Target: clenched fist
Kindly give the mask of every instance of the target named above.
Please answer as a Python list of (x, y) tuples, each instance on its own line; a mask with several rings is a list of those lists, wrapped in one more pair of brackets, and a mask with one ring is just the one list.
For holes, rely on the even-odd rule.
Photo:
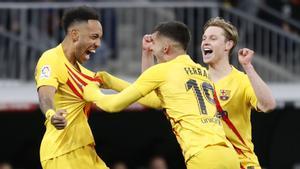
[(151, 35), (149, 34), (145, 34), (147, 35), (144, 35), (142, 42), (142, 46), (143, 52), (151, 53), (152, 51), (150, 47), (151, 47), (153, 40)]
[(251, 65), (253, 56), (254, 55), (254, 51), (250, 49), (247, 48), (243, 48), (239, 50), (238, 53), (238, 58), (240, 63), (243, 67), (246, 66)]
[(66, 110), (60, 109), (62, 110), (57, 110), (55, 114), (51, 116), (51, 123), (56, 129), (60, 130), (64, 129), (67, 125), (67, 121), (65, 117), (67, 113)]

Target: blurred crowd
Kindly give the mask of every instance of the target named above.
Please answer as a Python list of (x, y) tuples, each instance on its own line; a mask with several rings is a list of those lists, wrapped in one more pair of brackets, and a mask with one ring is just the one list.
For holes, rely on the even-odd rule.
[[(29, 13), (26, 34), (26, 35), (20, 35), (22, 30), (24, 34), (20, 21), (21, 20), (19, 11), (12, 11), (0, 10), (0, 33), (7, 34), (8, 33), (16, 38), (24, 37), (34, 44), (36, 44), (39, 49), (45, 49), (56, 44), (62, 40), (63, 34), (61, 27), (60, 19), (62, 12), (57, 13), (57, 12), (50, 9), (46, 9), (42, 11), (37, 11), (37, 14), (43, 16), (44, 20), (40, 23), (34, 20), (34, 14)], [(229, 8), (233, 7), (241, 11), (246, 12), (254, 17), (262, 19), (288, 32), (292, 33), (299, 34), (300, 30), (300, 26), (294, 26), (296, 25), (300, 25), (299, 21), (300, 19), (300, 0), (212, 0), (216, 2), (222, 3)], [(113, 60), (117, 58), (118, 54), (116, 49), (118, 48), (116, 39), (117, 35), (116, 24), (116, 11), (113, 9), (103, 9), (98, 12), (102, 13), (101, 18), (104, 32), (105, 31), (102, 43), (100, 47), (96, 53), (97, 57), (92, 57), (93, 60), (86, 65), (89, 69), (97, 70), (108, 65), (109, 60)], [(60, 1), (56, 0), (3, 0), (0, 2), (75, 2), (81, 2), (84, 0), (64, 0)], [(16, 51), (18, 44), (13, 44), (13, 48), (8, 46), (8, 43), (3, 42), (3, 46), (7, 45), (6, 50), (12, 49), (12, 52), (4, 52), (10, 54)], [(89, 0), (92, 2), (101, 2), (106, 1), (113, 2), (110, 0)], [(132, 1), (162, 1), (160, 0), (129, 0)], [(184, 0), (187, 1), (208, 1), (206, 0)], [(278, 16), (274, 16), (274, 11), (275, 13)], [(182, 0), (174, 0), (178, 1), (182, 2)], [(197, 55), (194, 52), (193, 55)], [(34, 54), (35, 57), (38, 54)], [(117, 1), (119, 0), (112, 0)]]
[[(300, 0), (225, 0), (224, 3), (229, 6), (238, 8), (239, 9), (253, 16), (257, 17), (266, 21), (272, 24), (280, 27), (284, 30), (288, 32), (299, 34), (300, 32), (300, 27), (296, 27), (292, 22), (293, 22), (299, 25), (300, 24), (299, 19), (300, 21)], [(277, 16), (281, 16), (280, 20)]]

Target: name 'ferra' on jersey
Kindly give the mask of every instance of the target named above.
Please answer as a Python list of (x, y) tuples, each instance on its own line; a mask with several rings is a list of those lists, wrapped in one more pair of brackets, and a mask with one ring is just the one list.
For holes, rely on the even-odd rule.
[(195, 75), (206, 76), (204, 77), (208, 78), (208, 75), (206, 70), (204, 69), (193, 67), (184, 67), (185, 72), (189, 75), (193, 75), (197, 74)]

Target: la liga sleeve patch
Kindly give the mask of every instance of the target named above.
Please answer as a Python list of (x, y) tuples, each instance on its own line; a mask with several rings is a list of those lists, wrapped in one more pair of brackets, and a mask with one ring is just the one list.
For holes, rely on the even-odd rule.
[(44, 65), (41, 69), (40, 79), (46, 79), (50, 78), (51, 74), (51, 69), (50, 65)]

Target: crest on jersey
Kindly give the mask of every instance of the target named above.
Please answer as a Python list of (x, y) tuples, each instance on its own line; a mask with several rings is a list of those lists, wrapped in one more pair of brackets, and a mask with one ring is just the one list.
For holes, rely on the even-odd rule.
[(41, 69), (40, 79), (45, 79), (43, 78), (48, 79), (50, 77), (51, 73), (51, 69), (49, 65), (44, 65)]
[(229, 99), (231, 91), (229, 90), (220, 89), (220, 95), (219, 96), (220, 100), (221, 100), (225, 101)]

